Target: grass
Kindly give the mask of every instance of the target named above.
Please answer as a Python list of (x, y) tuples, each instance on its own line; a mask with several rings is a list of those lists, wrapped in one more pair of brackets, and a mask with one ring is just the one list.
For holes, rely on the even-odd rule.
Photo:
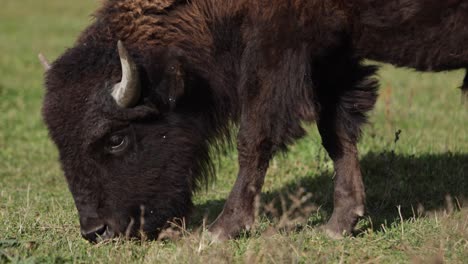
[[(230, 152), (220, 159), (217, 180), (196, 196), (197, 213), (190, 228), (191, 234), (183, 233), (181, 238), (174, 241), (122, 241), (92, 245), (80, 238), (77, 213), (57, 159), (57, 151), (49, 139), (40, 115), (40, 108), (43, 95), (42, 70), (36, 56), (40, 50), (52, 59), (71, 46), (76, 36), (91, 21), (89, 14), (98, 6), (94, 0), (70, 1), (4, 0), (0, 13), (0, 262), (46, 263), (78, 262), (117, 263), (138, 262), (149, 263), (166, 261), (183, 263), (264, 262), (270, 263), (297, 262), (421, 263), (434, 262), (464, 263), (468, 257), (468, 205), (465, 199), (468, 195), (468, 110), (460, 104), (460, 93), (456, 88), (464, 77), (462, 72), (425, 74), (384, 66), (381, 72), (381, 94), (376, 108), (371, 114), (371, 122), (364, 130), (364, 136), (359, 146), (363, 172), (367, 191), (367, 215), (358, 224), (359, 229), (355, 236), (332, 242), (316, 229), (325, 222), (332, 210), (332, 164), (321, 147), (316, 128), (311, 125), (309, 135), (295, 144), (287, 155), (275, 158), (268, 173), (261, 202), (262, 208), (256, 230), (226, 243), (209, 245), (204, 234), (197, 231), (205, 215), (210, 221), (219, 213), (236, 176), (236, 152)], [(281, 210), (280, 197), (284, 197), (288, 209), (296, 203), (294, 199), (304, 197), (302, 209), (288, 212)], [(395, 133), (401, 130), (397, 141)]]

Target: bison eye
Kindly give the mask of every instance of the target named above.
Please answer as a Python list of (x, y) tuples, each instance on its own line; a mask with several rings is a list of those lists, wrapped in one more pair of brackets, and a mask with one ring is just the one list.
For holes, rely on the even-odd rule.
[(128, 140), (127, 136), (123, 135), (114, 134), (109, 137), (107, 145), (107, 149), (110, 153), (115, 154), (121, 153), (123, 151), (127, 148), (128, 144)]

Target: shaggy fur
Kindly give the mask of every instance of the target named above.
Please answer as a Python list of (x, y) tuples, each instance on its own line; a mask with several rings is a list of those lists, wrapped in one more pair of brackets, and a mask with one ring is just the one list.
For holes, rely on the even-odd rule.
[[(465, 20), (462, 12), (466, 7), (465, 1), (451, 1), (450, 5), (435, 5), (436, 1), (383, 1), (368, 0), (348, 1), (342, 0), (278, 1), (216, 0), (108, 0), (96, 14), (95, 22), (82, 33), (75, 45), (57, 60), (47, 74), (43, 114), (51, 136), (59, 149), (62, 166), (79, 213), (83, 237), (92, 241), (124, 234), (139, 236), (138, 229), (153, 238), (169, 219), (186, 217), (190, 213), (192, 192), (211, 172), (209, 148), (228, 136), (230, 124), (235, 122), (239, 127), (237, 142), (240, 169), (237, 180), (222, 212), (210, 229), (219, 239), (231, 238), (254, 223), (254, 200), (260, 193), (271, 156), (305, 134), (302, 121), (317, 122), (324, 146), (335, 163), (335, 210), (325, 229), (334, 238), (350, 232), (364, 211), (364, 191), (356, 148), (361, 126), (376, 100), (376, 81), (371, 78), (377, 68), (362, 65), (361, 60), (366, 57), (424, 70), (465, 67), (466, 51), (452, 42), (458, 40), (450, 33), (457, 33), (463, 41), (464, 35), (448, 26)], [(138, 66), (143, 90), (139, 103), (135, 107), (123, 109), (117, 106), (110, 95), (110, 88), (120, 80), (121, 71), (116, 46), (117, 40), (122, 40)], [(115, 137), (126, 139), (125, 149), (117, 154), (109, 151)], [(390, 32), (402, 31), (406, 34), (397, 35), (399, 45), (389, 45)], [(414, 25), (411, 30), (422, 31), (417, 40), (411, 39), (405, 25)], [(421, 13), (436, 7), (435, 13), (427, 20)], [(446, 42), (435, 42), (438, 34), (427, 29), (439, 30)], [(452, 48), (451, 52), (442, 48)]]

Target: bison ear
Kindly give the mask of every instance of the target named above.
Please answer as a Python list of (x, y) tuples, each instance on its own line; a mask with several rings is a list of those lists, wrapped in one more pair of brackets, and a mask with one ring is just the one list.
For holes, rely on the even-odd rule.
[(154, 64), (148, 68), (149, 72), (157, 72), (162, 73), (161, 75), (157, 74), (150, 77), (156, 76), (160, 77), (153, 81), (158, 84), (158, 88), (154, 89), (157, 91), (158, 96), (163, 103), (168, 106), (170, 110), (174, 109), (181, 98), (186, 92), (186, 73), (184, 65), (183, 52), (179, 49), (175, 47), (168, 47), (155, 53), (153, 61), (163, 61), (159, 65), (164, 67), (162, 68), (154, 68)]
[(180, 61), (176, 61), (169, 64), (166, 73), (167, 83), (168, 99), (169, 105), (171, 110), (175, 108), (178, 100), (185, 92), (185, 73), (182, 65)]
[(146, 52), (147, 56), (144, 58), (142, 63), (143, 81), (145, 89), (143, 91), (144, 102), (151, 104), (159, 109), (159, 111), (172, 110), (177, 106), (186, 92), (187, 87), (186, 82), (187, 76), (186, 65), (183, 51), (176, 47), (168, 46), (170, 47), (156, 48)]

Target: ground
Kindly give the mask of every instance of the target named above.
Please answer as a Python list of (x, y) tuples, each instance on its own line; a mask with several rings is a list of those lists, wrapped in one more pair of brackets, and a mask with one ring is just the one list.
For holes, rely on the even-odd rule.
[(366, 126), (359, 148), (367, 194), (367, 215), (360, 221), (355, 235), (338, 241), (330, 240), (317, 230), (325, 222), (332, 210), (332, 164), (321, 147), (316, 127), (308, 125), (309, 135), (292, 146), (289, 153), (275, 158), (268, 173), (260, 205), (259, 221), (254, 231), (232, 241), (211, 245), (201, 231), (204, 223), (213, 219), (220, 210), (235, 179), (236, 169), (236, 152), (230, 151), (219, 160), (217, 179), (196, 195), (196, 214), (181, 235), (173, 240), (151, 241), (117, 241), (92, 246), (80, 237), (77, 213), (57, 159), (57, 151), (49, 139), (40, 114), (43, 93), (43, 71), (37, 59), (37, 53), (42, 52), (52, 59), (71, 46), (79, 31), (92, 21), (90, 15), (99, 3), (92, 0), (70, 1), (4, 0), (0, 12), (0, 262), (73, 262), (120, 263), (137, 262), (202, 263), (245, 262), (286, 263), (293, 262), (404, 263), (412, 261), (417, 263), (438, 262), (463, 263), (468, 257), (468, 170), (468, 107), (461, 104), (461, 92), (455, 88), (461, 84), (463, 72), (423, 74), (384, 65), (380, 72), (381, 82), (380, 96), (376, 108), (370, 115), (370, 124)]

